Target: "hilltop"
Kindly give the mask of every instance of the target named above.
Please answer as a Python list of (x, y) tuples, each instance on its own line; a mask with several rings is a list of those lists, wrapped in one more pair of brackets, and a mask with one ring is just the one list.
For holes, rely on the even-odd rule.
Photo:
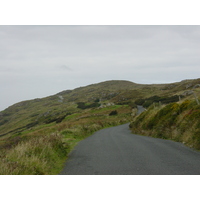
[(183, 98), (194, 98), (194, 97), (191, 91), (195, 89), (198, 96), (199, 94), (200, 79), (195, 79), (193, 80), (185, 80), (180, 82), (168, 84), (139, 84), (128, 81), (120, 81), (112, 80), (77, 88), (73, 90), (66, 90), (51, 96), (44, 98), (31, 100), (20, 102), (9, 107), (0, 113), (0, 135), (19, 133), (23, 131), (42, 124), (59, 123), (63, 121), (66, 117), (75, 113), (79, 113), (88, 108), (96, 108), (110, 103), (117, 105), (134, 105), (136, 101), (141, 100), (151, 103), (155, 100), (151, 98), (156, 96), (158, 101), (160, 97), (174, 97), (180, 96)]

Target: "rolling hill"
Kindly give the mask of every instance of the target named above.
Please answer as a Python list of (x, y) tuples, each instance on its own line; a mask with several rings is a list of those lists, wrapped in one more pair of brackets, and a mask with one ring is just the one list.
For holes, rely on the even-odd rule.
[[(180, 82), (168, 84), (149, 84), (151, 85), (138, 84), (128, 81), (108, 81), (90, 85), (89, 86), (77, 88), (73, 90), (66, 90), (54, 95), (44, 98), (20, 102), (9, 107), (3, 111), (0, 112), (0, 135), (12, 135), (42, 124), (61, 123), (66, 117), (76, 113), (81, 113), (87, 109), (102, 107), (111, 103), (117, 105), (128, 105), (133, 106), (136, 100), (143, 99), (143, 101), (150, 100), (147, 98), (156, 97), (171, 97), (176, 95), (184, 98), (195, 98), (191, 91), (195, 90), (197, 96), (200, 96), (200, 79), (196, 79), (194, 80), (185, 80)], [(152, 103), (151, 99), (150, 103)]]
[[(73, 90), (66, 90), (54, 95), (44, 98), (20, 102), (15, 104), (0, 112), (0, 174), (59, 174), (63, 167), (68, 155), (77, 143), (95, 132), (106, 127), (114, 126), (126, 123), (131, 122), (131, 129), (140, 134), (148, 134), (154, 136), (176, 139), (183, 138), (179, 141), (187, 142), (195, 147), (200, 148), (199, 125), (199, 107), (194, 101), (200, 97), (200, 78), (193, 80), (185, 80), (180, 82), (168, 84), (152, 84), (150, 85), (138, 84), (128, 81), (108, 81), (83, 87), (77, 88)], [(148, 107), (147, 111), (136, 117), (137, 109), (137, 105), (141, 105)], [(168, 129), (173, 130), (172, 135), (168, 135)], [(173, 120), (174, 119), (181, 123), (174, 125)], [(184, 131), (186, 133), (183, 137), (179, 135)], [(192, 119), (193, 126), (187, 122)], [(180, 128), (178, 136), (176, 127)], [(161, 126), (164, 122), (166, 130)], [(190, 127), (196, 130), (191, 132)], [(168, 103), (180, 101), (179, 102), (170, 104)], [(161, 129), (163, 134), (159, 135)], [(163, 112), (168, 114), (163, 116)], [(157, 124), (158, 118), (160, 123)], [(188, 141), (188, 134), (190, 136)]]

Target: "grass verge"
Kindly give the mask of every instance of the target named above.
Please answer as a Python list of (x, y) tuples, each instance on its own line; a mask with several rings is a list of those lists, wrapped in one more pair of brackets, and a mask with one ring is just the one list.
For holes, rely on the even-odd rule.
[(169, 139), (186, 144), (188, 146), (200, 150), (200, 105), (197, 105), (195, 101), (191, 100), (187, 100), (181, 103), (172, 103), (165, 106), (156, 106), (158, 107), (151, 106), (148, 110), (144, 112), (134, 119), (130, 125), (130, 129), (131, 127), (133, 133), (149, 136), (161, 138), (165, 139)]
[(38, 126), (36, 129), (29, 132), (25, 131), (25, 132), (15, 137), (11, 137), (4, 141), (1, 141), (0, 168), (0, 175), (48, 175), (59, 174), (63, 167), (69, 153), (74, 147), (78, 142), (94, 133), (96, 131), (104, 128), (126, 123), (130, 121), (130, 108), (123, 106), (118, 108), (117, 115), (109, 116), (110, 109), (105, 112), (105, 108), (101, 113), (98, 109), (98, 114), (91, 114), (90, 112), (77, 115), (68, 116), (64, 122), (57, 124), (53, 123), (51, 126), (45, 127), (41, 125), (41, 130)]

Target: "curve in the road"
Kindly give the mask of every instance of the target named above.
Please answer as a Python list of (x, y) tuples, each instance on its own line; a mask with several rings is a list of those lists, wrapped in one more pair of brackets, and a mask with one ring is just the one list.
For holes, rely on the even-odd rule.
[(60, 174), (73, 175), (192, 175), (196, 175), (200, 174), (200, 153), (189, 148), (180, 143), (167, 140), (160, 139), (137, 135), (131, 133), (128, 124), (115, 127), (104, 129), (97, 132), (79, 143), (71, 153), (67, 161), (63, 170)]

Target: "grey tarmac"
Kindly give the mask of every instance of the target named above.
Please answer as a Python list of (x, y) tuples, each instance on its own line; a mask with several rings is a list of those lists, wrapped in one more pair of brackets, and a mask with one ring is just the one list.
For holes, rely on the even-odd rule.
[(63, 170), (59, 175), (200, 175), (200, 152), (191, 149), (180, 143), (172, 141), (132, 134), (129, 128), (129, 124), (124, 124), (116, 127), (108, 128), (98, 131), (86, 139), (81, 141), (70, 154)]

